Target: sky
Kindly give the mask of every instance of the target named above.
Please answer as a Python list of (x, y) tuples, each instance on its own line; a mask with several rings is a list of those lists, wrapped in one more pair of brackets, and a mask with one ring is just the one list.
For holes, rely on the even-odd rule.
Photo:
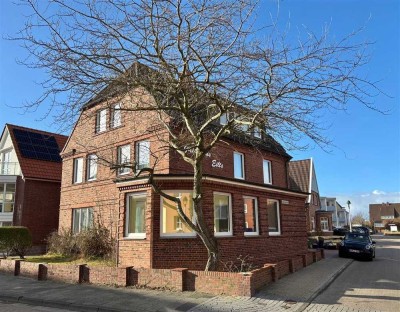
[[(352, 213), (360, 213), (368, 217), (368, 204), (386, 202), (400, 202), (400, 0), (292, 0), (262, 0), (257, 13), (260, 18), (274, 16), (282, 27), (290, 26), (292, 32), (305, 26), (315, 32), (320, 32), (324, 26), (329, 25), (332, 38), (340, 38), (361, 27), (365, 27), (360, 39), (375, 42), (370, 51), (372, 58), (364, 70), (371, 80), (379, 81), (378, 85), (384, 93), (374, 99), (376, 107), (389, 112), (385, 115), (369, 109), (360, 104), (351, 102), (347, 111), (329, 112), (323, 118), (329, 128), (325, 135), (332, 140), (333, 144), (329, 153), (313, 146), (306, 151), (290, 151), (294, 159), (314, 158), (320, 196), (336, 197), (343, 206), (350, 199)], [(53, 121), (52, 114), (46, 115), (48, 107), (44, 106), (37, 111), (24, 113), (21, 108), (15, 108), (39, 96), (43, 92), (37, 83), (46, 74), (17, 64), (16, 59), (23, 59), (27, 56), (26, 52), (17, 42), (4, 39), (9, 35), (13, 36), (23, 27), (26, 13), (23, 7), (13, 4), (14, 0), (0, 0), (0, 127), (8, 123), (57, 132), (57, 126)]]

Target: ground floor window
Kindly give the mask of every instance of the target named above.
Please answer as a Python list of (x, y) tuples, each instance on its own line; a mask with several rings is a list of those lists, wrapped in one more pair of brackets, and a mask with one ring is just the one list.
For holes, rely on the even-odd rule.
[(220, 193), (214, 192), (214, 227), (216, 236), (227, 235), (232, 235), (232, 229), (231, 222), (232, 224), (231, 203), (231, 194)]
[(7, 222), (3, 221), (2, 223), (0, 220), (0, 227), (11, 226), (12, 226), (12, 222)]
[(137, 194), (133, 193), (132, 194), (128, 194), (127, 199), (126, 208), (127, 206), (126, 213), (126, 219), (125, 236), (131, 238), (145, 238), (146, 236), (145, 222), (146, 202), (146, 193), (141, 193)]
[(279, 201), (275, 200), (268, 200), (267, 202), (268, 220), (269, 234), (272, 235), (279, 235), (281, 234), (280, 215)]
[(326, 217), (321, 217), (320, 220), (320, 226), (322, 231), (329, 231), (328, 222), (328, 218)]
[(14, 208), (15, 196), (15, 183), (0, 183), (0, 213), (8, 213), (13, 212)]
[(245, 223), (244, 228), (245, 236), (258, 235), (258, 215), (257, 198), (244, 196), (244, 207)]
[[(189, 237), (196, 235), (188, 226), (179, 215), (176, 202), (163, 197), (161, 197), (161, 222), (160, 226), (161, 230), (161, 236), (166, 237), (170, 236), (173, 237), (177, 236), (182, 237), (188, 236)], [(194, 222), (192, 191), (165, 191), (165, 193), (176, 198), (180, 198), (182, 209), (186, 216)]]
[(93, 225), (93, 208), (81, 208), (77, 209), (73, 209), (72, 231), (74, 234), (88, 229), (92, 227)]

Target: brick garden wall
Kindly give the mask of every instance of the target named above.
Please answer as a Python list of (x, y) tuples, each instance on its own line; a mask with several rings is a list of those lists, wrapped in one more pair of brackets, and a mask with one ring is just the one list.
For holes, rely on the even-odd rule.
[(258, 289), (292, 272), (294, 267), (300, 269), (299, 264), (301, 259), (310, 257), (311, 261), (308, 265), (323, 258), (323, 250), (306, 253), (307, 254), (273, 264), (267, 264), (260, 268), (247, 273), (213, 272), (190, 270), (185, 268), (165, 269), (156, 269), (125, 267), (108, 267), (79, 265), (45, 264), (31, 263), (19, 260), (0, 259), (0, 272), (34, 278), (40, 280), (52, 280), (71, 283), (88, 283), (102, 285), (109, 285), (128, 286), (135, 285), (152, 288), (161, 288), (176, 291), (194, 291), (207, 293), (215, 295), (253, 296)]

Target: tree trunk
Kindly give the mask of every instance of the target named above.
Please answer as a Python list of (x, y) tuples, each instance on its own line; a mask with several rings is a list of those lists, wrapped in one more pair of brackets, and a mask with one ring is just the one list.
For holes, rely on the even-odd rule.
[(204, 271), (213, 271), (217, 270), (219, 261), (219, 254), (217, 241), (215, 237), (213, 232), (211, 232), (204, 218), (203, 209), (203, 192), (202, 187), (203, 179), (202, 181), (203, 175), (202, 158), (197, 158), (194, 164), (193, 194), (194, 208), (194, 212), (196, 219), (196, 226), (198, 230), (198, 234), (202, 240), (204, 244), (207, 249), (208, 255), (208, 260)]

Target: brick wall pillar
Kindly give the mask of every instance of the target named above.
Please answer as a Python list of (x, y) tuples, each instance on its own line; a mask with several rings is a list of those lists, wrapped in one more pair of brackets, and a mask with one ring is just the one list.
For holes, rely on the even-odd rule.
[(178, 291), (183, 291), (186, 289), (186, 285), (185, 280), (186, 282), (186, 276), (188, 269), (186, 268), (176, 268), (171, 270), (171, 275), (173, 287)]

